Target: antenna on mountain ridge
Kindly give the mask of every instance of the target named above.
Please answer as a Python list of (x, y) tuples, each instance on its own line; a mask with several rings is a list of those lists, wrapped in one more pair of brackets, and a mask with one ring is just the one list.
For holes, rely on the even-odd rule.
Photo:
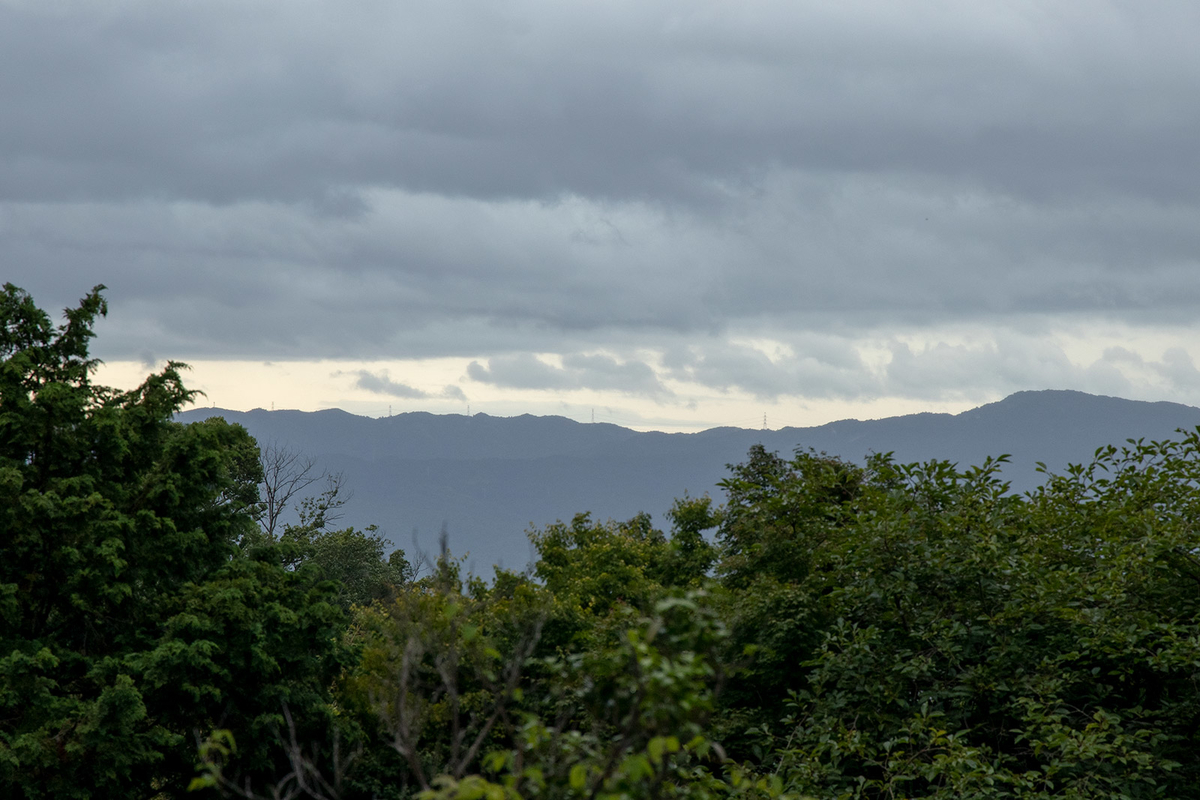
[(763, 418), (762, 429), (767, 431), (767, 415), (764, 411)]

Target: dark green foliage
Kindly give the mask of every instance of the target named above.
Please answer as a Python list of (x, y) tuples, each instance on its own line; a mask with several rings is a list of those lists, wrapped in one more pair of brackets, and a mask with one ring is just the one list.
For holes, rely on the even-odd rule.
[[(701, 501), (682, 500), (673, 514), (676, 535), (669, 541), (642, 520), (599, 526), (582, 517), (538, 535), (539, 571), (556, 609), (573, 608), (574, 637), (555, 639), (560, 671), (540, 674), (536, 697), (557, 697), (582, 674), (604, 702), (576, 707), (555, 726), (527, 728), (528, 741), (560, 741), (552, 730), (607, 731), (598, 741), (620, 741), (623, 690), (601, 666), (635, 638), (636, 620), (677, 585), (700, 583), (712, 562), (700, 531), (719, 523), (712, 603), (732, 630), (723, 646), (694, 654), (712, 669), (731, 675), (702, 734), (724, 740), (744, 774), (778, 775), (780, 785), (751, 781), (758, 789), (832, 797), (1198, 797), (1200, 618), (1200, 438), (1191, 433), (1176, 443), (1132, 443), (1126, 450), (1102, 449), (1091, 466), (1073, 468), (1030, 496), (1013, 496), (996, 474), (1002, 459), (963, 471), (945, 462), (901, 466), (880, 455), (861, 466), (803, 451), (789, 461), (756, 448), (725, 484), (730, 503), (717, 513)], [(569, 795), (596, 790), (582, 776), (567, 781), (555, 758), (588, 764), (588, 752), (537, 751), (517, 740), (505, 760), (501, 783), (448, 782), (442, 790), (460, 798), (499, 790)], [(675, 792), (665, 775), (648, 769), (637, 782), (602, 785), (616, 796)], [(729, 790), (700, 770), (687, 790), (697, 796)]]
[[(267, 464), (259, 465), (262, 472), (277, 482), (273, 488), (266, 479), (263, 483), (264, 493), (275, 497), (274, 512), (268, 512), (269, 503), (259, 503), (254, 509), (261, 528), (252, 538), (254, 547), (278, 543), (285, 554), (285, 565), (293, 569), (304, 566), (337, 585), (336, 603), (344, 610), (388, 598), (413, 578), (413, 569), (402, 550), (396, 549), (388, 554), (388, 543), (378, 534), (375, 525), (362, 529), (333, 527), (347, 498), (340, 475), (312, 475), (314, 462), (274, 445), (263, 454)], [(280, 490), (280, 483), (308, 486), (324, 477), (326, 484), (324, 491), (298, 500), (295, 524), (284, 524), (278, 537), (272, 532), (293, 492)], [(289, 473), (286, 468), (288, 463), (299, 465)]]
[(316, 530), (309, 527), (287, 527), (280, 540), (289, 546), (290, 562), (312, 568), (316, 573), (337, 584), (336, 604), (347, 610), (354, 605), (366, 605), (373, 601), (386, 599), (413, 577), (413, 571), (402, 550), (394, 550), (386, 558), (387, 543), (372, 526), (365, 530), (350, 528), (331, 530)]
[(536, 663), (545, 677), (541, 702), (527, 702), (524, 720), (505, 747), (496, 748), (484, 758), (481, 773), (467, 776), (444, 775), (436, 783), (436, 790), (422, 795), (427, 800), (514, 800), (525, 797), (620, 800), (648, 800), (652, 798), (780, 798), (783, 784), (776, 776), (755, 776), (723, 760), (720, 747), (705, 734), (721, 677), (716, 654), (726, 631), (702, 593), (662, 598), (644, 618), (628, 609), (625, 632), (613, 642)]
[(673, 524), (670, 548), (660, 569), (663, 585), (683, 588), (700, 586), (706, 579), (718, 558), (717, 549), (703, 537), (704, 532), (715, 528), (721, 523), (721, 515), (713, 508), (710, 497), (693, 498), (687, 496), (677, 500), (668, 515)]
[(751, 449), (746, 464), (730, 467), (733, 475), (721, 484), (728, 494), (728, 502), (719, 536), (723, 547), (721, 570), (727, 585), (743, 588), (761, 577), (770, 576), (782, 581), (798, 581), (806, 578), (821, 550), (837, 540), (839, 531), (855, 521), (857, 499), (862, 491), (865, 474), (861, 468), (831, 457), (801, 452), (789, 463), (757, 445)]
[(788, 693), (804, 686), (805, 663), (811, 659), (835, 613), (829, 596), (843, 578), (834, 571), (839, 552), (851, 545), (865, 484), (870, 483), (881, 460), (866, 469), (826, 456), (801, 451), (789, 462), (756, 446), (744, 464), (730, 467), (732, 476), (722, 483), (729, 497), (718, 534), (722, 557), (717, 568), (724, 586), (729, 589), (729, 611), (733, 630), (731, 660), (752, 652), (753, 656), (727, 691), (726, 741), (737, 755), (763, 754), (741, 736), (746, 728), (773, 724), (781, 718)]
[[(862, 469), (803, 454), (760, 484), (730, 486), (745, 502), (736, 512), (753, 526), (731, 528), (727, 575), (745, 589), (734, 606), (741, 639), (761, 643), (762, 657), (733, 701), (732, 718), (759, 722), (760, 755), (786, 776), (792, 789), (837, 797), (1196, 797), (1198, 793), (1196, 650), (1200, 635), (1200, 598), (1193, 563), (1198, 547), (1200, 440), (1192, 433), (1176, 444), (1141, 444), (1101, 451), (1092, 466), (1075, 468), (1026, 498), (1010, 495), (995, 475), (995, 461), (962, 473), (947, 463), (901, 466), (879, 457)], [(766, 551), (788, 567), (755, 579), (744, 568)], [(782, 721), (756, 701), (782, 692), (790, 692), (790, 718)], [(785, 659), (780, 657), (789, 627), (796, 638)]]
[(643, 514), (622, 523), (594, 523), (586, 513), (576, 516), (569, 525), (559, 522), (531, 535), (539, 556), (534, 572), (556, 600), (601, 618), (619, 605), (631, 605), (638, 608), (647, 608), (659, 584), (656, 573), (668, 551), (666, 536), (652, 526), (648, 515)]
[[(56, 328), (26, 293), (8, 284), (0, 295), (0, 705), (0, 784), (11, 797), (147, 797), (186, 786), (195, 757), (193, 731), (219, 725), (249, 731), (248, 741), (269, 741), (260, 735), (285, 699), (303, 714), (320, 712), (329, 680), (338, 668), (338, 615), (310, 574), (289, 573), (275, 560), (245, 561), (238, 546), (256, 531), (250, 511), (257, 500), (257, 446), (244, 430), (218, 419), (186, 427), (171, 422), (171, 415), (192, 398), (174, 363), (130, 393), (93, 385), (87, 351), (95, 318), (107, 310), (98, 287)], [(244, 765), (274, 771), (264, 748), (255, 747)]]
[[(285, 707), (299, 723), (301, 740), (324, 739), (331, 722), (328, 687), (350, 656), (336, 644), (346, 622), (340, 610), (329, 602), (331, 587), (306, 570), (283, 570), (278, 555), (267, 550), (251, 558), (234, 559), (199, 583), (190, 584), (167, 606), (172, 613), (162, 624), (163, 634), (153, 650), (135, 658), (150, 696), (168, 726), (191, 733), (219, 728), (231, 730), (239, 744), (239, 757), (232, 774), (264, 780), (275, 777), (282, 763), (279, 747)], [(190, 748), (174, 766), (176, 774), (187, 775), (196, 758)]]
[(479, 767), (481, 757), (509, 736), (518, 719), (516, 714), (526, 662), (536, 648), (545, 616), (545, 597), (527, 580), (507, 572), (490, 588), (478, 580), (462, 581), (458, 563), (443, 556), (433, 574), (398, 588), (389, 600), (358, 609), (349, 635), (360, 655), (357, 664), (344, 675), (341, 698), (345, 708), (363, 720), (363, 728), (374, 733), (385, 750), (369, 753), (354, 782), (387, 796), (428, 787), (435, 776), (445, 774), (460, 778)]

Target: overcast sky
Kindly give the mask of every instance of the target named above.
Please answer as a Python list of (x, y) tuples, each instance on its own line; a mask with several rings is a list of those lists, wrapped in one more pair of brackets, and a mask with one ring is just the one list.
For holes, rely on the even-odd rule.
[(102, 282), (112, 307), (94, 347), (117, 384), (171, 358), (194, 363), (193, 382), (219, 407), (338, 407), (375, 415), (410, 410), (557, 413), (667, 429), (816, 423), (842, 417), (970, 407), (1022, 389), (1060, 388), (1200, 404), (1200, 3), (1185, 1), (729, 0), (0, 0), (0, 274), (57, 311)]

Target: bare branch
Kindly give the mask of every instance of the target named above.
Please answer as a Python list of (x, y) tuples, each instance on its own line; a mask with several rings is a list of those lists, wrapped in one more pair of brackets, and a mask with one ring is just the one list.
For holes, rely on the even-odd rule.
[(277, 531), (282, 515), (296, 495), (327, 476), (323, 473), (317, 472), (315, 459), (288, 447), (272, 441), (260, 447), (260, 460), (263, 468), (262, 505), (256, 521), (271, 540), (277, 539)]

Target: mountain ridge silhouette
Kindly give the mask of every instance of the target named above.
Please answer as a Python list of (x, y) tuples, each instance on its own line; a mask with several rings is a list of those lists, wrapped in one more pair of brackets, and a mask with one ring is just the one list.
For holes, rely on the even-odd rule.
[(353, 494), (342, 523), (361, 527), (374, 523), (399, 547), (436, 552), (438, 532), (446, 527), (452, 553), (468, 554), (469, 565), (486, 574), (494, 563), (521, 569), (531, 555), (525, 531), (588, 511), (597, 519), (625, 519), (644, 510), (661, 526), (674, 499), (686, 493), (724, 499), (716, 483), (727, 475), (726, 464), (740, 462), (754, 443), (787, 456), (797, 449), (810, 449), (861, 462), (871, 452), (891, 452), (898, 462), (949, 460), (963, 468), (981, 463), (987, 456), (1010, 455), (1002, 473), (1017, 492), (1031, 489), (1045, 478), (1035, 470), (1039, 460), (1054, 472), (1090, 459), (1097, 448), (1132, 438), (1165, 439), (1200, 425), (1200, 408), (1175, 403), (1139, 401), (1066, 390), (1025, 391), (957, 414), (925, 412), (873, 420), (845, 419), (811, 427), (762, 430), (720, 427), (694, 433), (639, 432), (608, 423), (582, 423), (562, 417), (451, 415), (412, 412), (381, 418), (360, 417), (337, 409), (308, 412), (197, 408), (176, 415), (184, 423), (219, 415), (242, 425), (262, 443), (275, 442), (314, 457), (322, 469), (343, 473)]

